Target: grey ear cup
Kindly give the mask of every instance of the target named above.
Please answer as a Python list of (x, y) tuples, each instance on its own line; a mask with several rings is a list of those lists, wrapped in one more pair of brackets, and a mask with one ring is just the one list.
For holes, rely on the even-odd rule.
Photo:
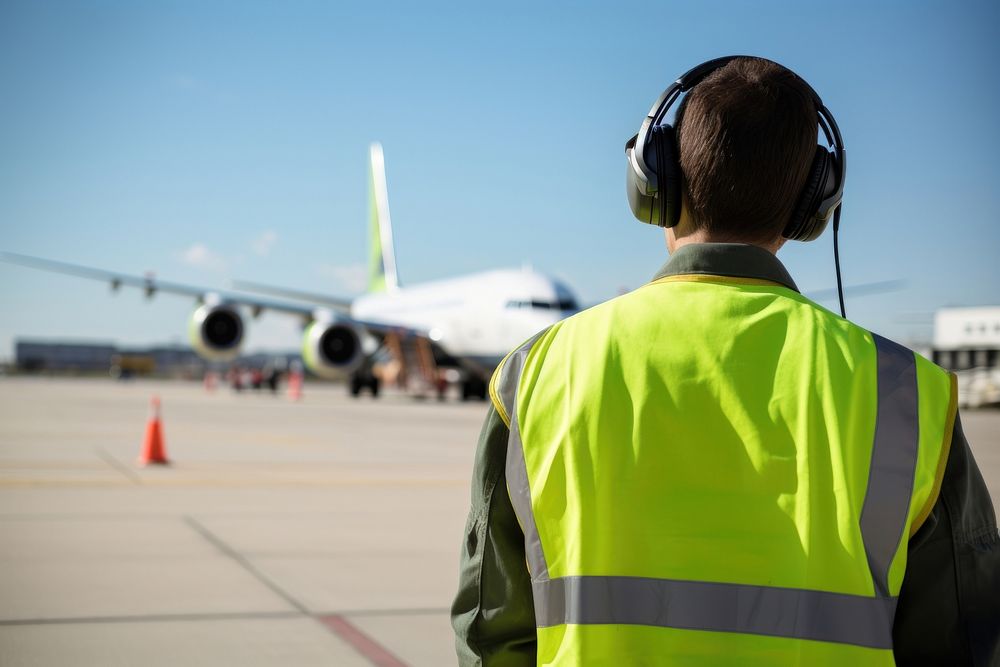
[[(630, 208), (634, 216), (642, 222), (663, 227), (674, 227), (680, 220), (681, 178), (675, 132), (671, 125), (659, 125), (653, 127), (647, 135), (648, 139), (642, 150), (642, 159), (648, 171), (645, 179), (640, 179), (640, 173), (634, 169), (630, 158), (626, 175), (626, 192)], [(636, 150), (637, 135), (626, 142), (626, 154)]]
[(635, 146), (638, 135), (634, 135), (626, 142), (625, 151), (627, 159), (626, 170), (626, 194), (629, 207), (632, 213), (639, 221), (649, 224), (653, 224), (652, 213), (652, 205), (653, 197), (646, 194), (648, 184), (641, 172), (634, 167), (633, 163), (636, 159), (635, 154)]
[(781, 234), (789, 240), (810, 241), (820, 236), (827, 224), (829, 216), (823, 218), (819, 210), (821, 202), (832, 193), (835, 184), (831, 153), (822, 146), (817, 146), (809, 173), (790, 220)]

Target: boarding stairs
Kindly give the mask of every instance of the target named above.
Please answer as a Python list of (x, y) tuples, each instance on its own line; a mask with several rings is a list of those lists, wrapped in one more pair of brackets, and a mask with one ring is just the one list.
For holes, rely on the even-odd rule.
[(424, 396), (429, 393), (440, 395), (442, 387), (441, 381), (442, 375), (435, 360), (433, 351), (430, 341), (424, 337), (403, 335), (393, 332), (386, 336), (384, 344), (397, 365), (396, 383), (399, 388), (416, 395)]

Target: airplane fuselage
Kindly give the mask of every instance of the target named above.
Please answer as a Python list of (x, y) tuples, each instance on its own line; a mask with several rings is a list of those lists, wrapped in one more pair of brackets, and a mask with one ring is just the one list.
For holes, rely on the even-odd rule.
[(539, 331), (576, 312), (577, 306), (571, 291), (560, 282), (531, 269), (521, 269), (488, 271), (445, 280), (440, 280), (358, 297), (352, 304), (351, 316), (360, 320), (383, 322), (388, 325), (403, 325), (427, 332), (430, 338), (446, 352), (467, 367), (488, 374), (508, 352)]

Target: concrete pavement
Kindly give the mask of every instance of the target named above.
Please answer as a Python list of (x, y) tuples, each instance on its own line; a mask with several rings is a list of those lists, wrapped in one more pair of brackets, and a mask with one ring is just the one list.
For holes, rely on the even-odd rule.
[[(404, 398), (351, 401), (339, 387), (309, 387), (301, 404), (268, 395), (206, 394), (200, 385), (8, 378), (0, 380), (0, 664), (5, 665), (372, 665), (443, 665), (455, 663), (447, 610), (456, 585), (459, 548), (468, 505), (468, 478), (484, 405), (418, 403)], [(172, 466), (141, 468), (135, 464), (152, 393), (162, 396), (165, 439)]]
[[(342, 388), (307, 386), (304, 401), (292, 404), (282, 396), (212, 393), (192, 384), (0, 377), (0, 665), (447, 665), (455, 662), (447, 610), (454, 592), (474, 448), (485, 409), (482, 404), (422, 403), (391, 395), (380, 401), (348, 399)], [(1000, 498), (1000, 412), (965, 412), (965, 429), (995, 499)], [(151, 394), (162, 396), (165, 439), (172, 466), (140, 468), (136, 463)]]

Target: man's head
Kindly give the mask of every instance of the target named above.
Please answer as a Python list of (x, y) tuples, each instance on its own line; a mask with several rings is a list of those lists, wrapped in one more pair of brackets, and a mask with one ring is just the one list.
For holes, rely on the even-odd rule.
[(687, 94), (678, 112), (677, 125), (679, 158), (683, 177), (681, 222), (667, 233), (671, 248), (679, 238), (754, 243), (776, 251), (782, 242), (781, 232), (788, 223), (804, 187), (816, 151), (817, 139), (817, 108), (807, 85), (789, 70), (773, 62), (756, 58), (738, 58), (708, 76)]

